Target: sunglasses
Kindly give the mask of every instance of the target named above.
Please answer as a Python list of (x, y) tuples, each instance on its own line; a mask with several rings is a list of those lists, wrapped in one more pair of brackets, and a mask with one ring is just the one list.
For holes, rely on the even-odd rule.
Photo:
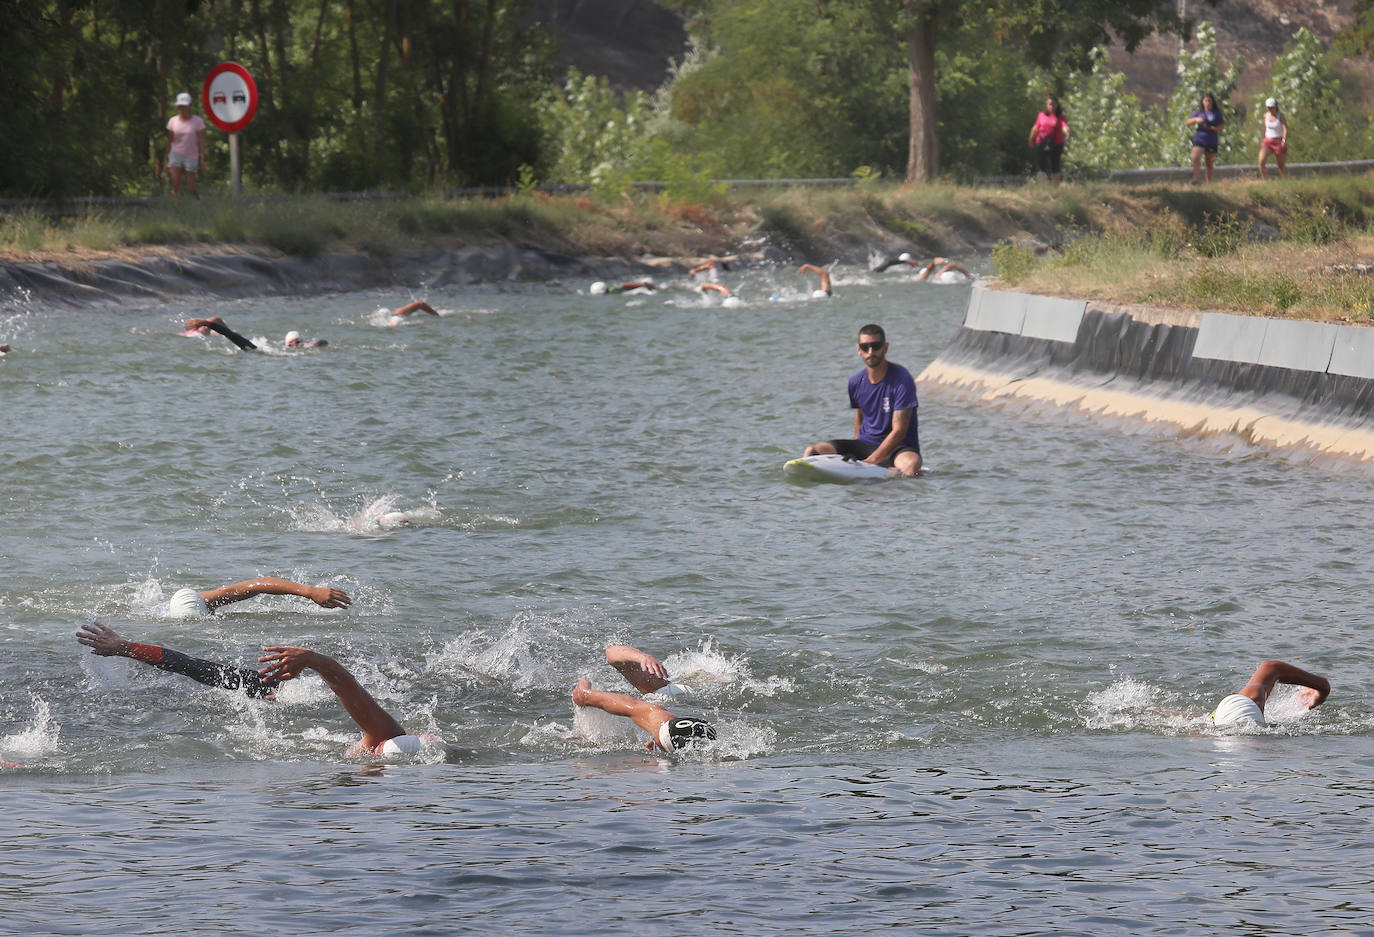
[(873, 342), (860, 342), (858, 345), (859, 350), (866, 353), (874, 351), (883, 347), (887, 343), (882, 341), (875, 341)]

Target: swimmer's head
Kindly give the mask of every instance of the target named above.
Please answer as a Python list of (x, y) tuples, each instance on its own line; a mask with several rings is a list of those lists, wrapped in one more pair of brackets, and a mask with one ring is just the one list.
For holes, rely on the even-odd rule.
[(607, 293), (608, 287), (606, 283), (602, 281), (597, 281), (590, 285), (589, 291), (591, 295), (601, 295)]
[(1210, 716), (1217, 726), (1243, 726), (1248, 724), (1262, 727), (1266, 725), (1262, 710), (1254, 701), (1247, 697), (1237, 694), (1225, 697)]
[(677, 717), (669, 720), (661, 724), (658, 735), (659, 745), (667, 752), (678, 751), (702, 741), (716, 740), (717, 736), (716, 730), (711, 724), (699, 719), (683, 717)]
[(169, 601), (165, 604), (164, 613), (167, 617), (178, 618), (191, 618), (207, 616), (211, 611), (204, 599), (198, 591), (188, 588), (183, 588), (175, 592)]
[(912, 255), (908, 252), (903, 252), (898, 256), (898, 260), (902, 262), (908, 262), (912, 260)]
[(377, 749), (377, 754), (394, 755), (406, 754), (411, 755), (416, 754), (421, 750), (423, 742), (420, 737), (412, 735), (401, 735), (383, 742)]
[(284, 336), (284, 345), (287, 347), (297, 347), (302, 344), (302, 337), (298, 331), (292, 330)]
[(816, 289), (811, 294), (811, 299), (823, 299), (831, 297), (831, 292), (823, 289)]

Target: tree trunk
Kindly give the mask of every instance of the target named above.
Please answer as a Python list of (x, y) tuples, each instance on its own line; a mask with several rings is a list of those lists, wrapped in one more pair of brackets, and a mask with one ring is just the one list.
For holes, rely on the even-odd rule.
[(907, 41), (907, 54), (910, 84), (909, 97), (909, 142), (906, 181), (928, 181), (935, 178), (938, 172), (938, 138), (936, 126), (934, 56), (936, 25), (932, 17), (926, 17), (917, 24)]

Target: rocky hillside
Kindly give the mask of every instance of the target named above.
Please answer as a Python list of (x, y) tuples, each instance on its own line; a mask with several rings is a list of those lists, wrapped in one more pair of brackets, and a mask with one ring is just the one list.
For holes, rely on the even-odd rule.
[[(535, 0), (534, 16), (549, 25), (563, 44), (562, 61), (586, 73), (606, 76), (618, 88), (652, 90), (665, 79), (669, 61), (681, 57), (688, 43), (682, 15), (649, 0)], [(1242, 54), (1247, 64), (1241, 76), (1240, 91), (1248, 98), (1258, 94), (1275, 58), (1298, 29), (1305, 26), (1329, 46), (1333, 36), (1353, 21), (1353, 0), (1219, 0), (1215, 4), (1200, 0), (1178, 0), (1185, 14), (1197, 20), (1210, 20), (1217, 25), (1219, 48), (1228, 61)], [(1129, 89), (1147, 104), (1157, 104), (1168, 98), (1173, 88), (1178, 41), (1175, 37), (1152, 37), (1131, 56), (1117, 48), (1112, 66), (1128, 75)], [(1374, 63), (1364, 60), (1350, 62), (1365, 88), (1374, 87)]]

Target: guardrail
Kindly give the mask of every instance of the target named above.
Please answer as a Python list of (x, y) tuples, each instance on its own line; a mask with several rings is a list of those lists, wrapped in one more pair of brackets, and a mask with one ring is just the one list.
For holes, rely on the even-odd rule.
[[(144, 208), (167, 201), (165, 196), (141, 197), (90, 196), (81, 198), (53, 200), (0, 198), (0, 212), (34, 211), (52, 217), (88, 214), (101, 211)], [(1191, 167), (1160, 167), (1070, 175), (1068, 182), (1102, 181), (1130, 184), (1185, 182), (1191, 181)], [(838, 178), (738, 179), (713, 181), (712, 185), (725, 185), (730, 191), (798, 187), (844, 187), (857, 184), (859, 180), (853, 177)], [(1289, 163), (1286, 168), (1291, 176), (1356, 174), (1374, 171), (1374, 159), (1324, 163)], [(357, 201), (411, 198), (416, 193), (399, 191), (318, 192), (316, 196), (333, 201)], [(441, 190), (430, 194), (445, 198), (504, 197), (518, 190), (508, 186), (484, 186)], [(1214, 177), (1228, 179), (1257, 175), (1254, 164), (1214, 166)], [(592, 189), (589, 184), (559, 183), (533, 186), (533, 191), (556, 194), (584, 193)], [(1028, 175), (979, 177), (975, 184), (1010, 186), (1028, 184), (1035, 177)], [(661, 192), (669, 185), (658, 180), (629, 183), (635, 191)], [(235, 201), (262, 202), (278, 199), (278, 195), (239, 196)], [(228, 196), (207, 196), (208, 200)]]

